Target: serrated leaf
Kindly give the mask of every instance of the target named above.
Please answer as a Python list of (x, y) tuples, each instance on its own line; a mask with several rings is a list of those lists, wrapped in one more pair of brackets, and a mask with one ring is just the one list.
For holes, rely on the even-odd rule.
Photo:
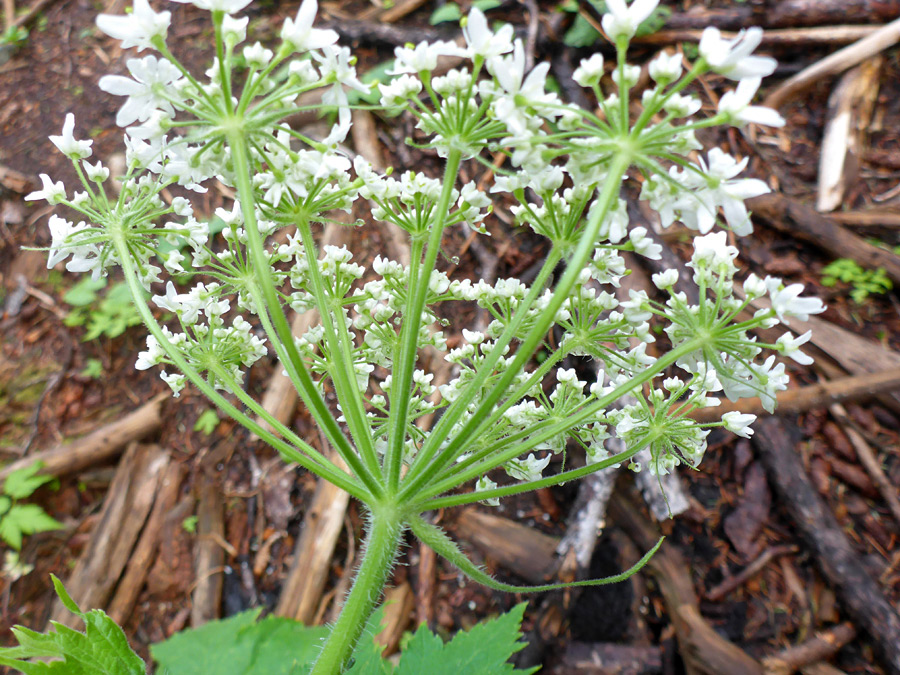
[(298, 675), (307, 672), (328, 633), (328, 627), (305, 627), (300, 623), (287, 618), (271, 616), (257, 623), (261, 609), (253, 609), (223, 620), (210, 622), (196, 629), (181, 632), (161, 643), (151, 646), (150, 652), (162, 671), (174, 675), (206, 675), (210, 673), (239, 673), (243, 675)]
[(3, 516), (0, 520), (0, 537), (16, 550), (20, 550), (23, 536), (40, 532), (62, 529), (62, 525), (46, 513), (40, 506), (32, 504), (14, 504)]
[(10, 497), (14, 499), (23, 499), (29, 497), (41, 486), (55, 480), (54, 476), (50, 475), (39, 475), (39, 471), (44, 466), (43, 462), (37, 461), (30, 465), (14, 471), (9, 474), (4, 483), (3, 492)]
[(202, 413), (198, 418), (192, 430), (201, 432), (208, 436), (211, 435), (219, 423), (220, 419), (216, 411), (212, 409), (209, 409)]
[(486, 675), (499, 675), (503, 673), (523, 674), (536, 672), (537, 668), (526, 670), (517, 669), (508, 662), (510, 657), (526, 645), (521, 640), (520, 627), (526, 604), (522, 603), (499, 617), (477, 624), (469, 630), (457, 633), (450, 642), (445, 644), (425, 627), (419, 627), (402, 655), (395, 675), (416, 675), (424, 672), (430, 675), (459, 675), (463, 673), (482, 673)]
[(462, 15), (459, 5), (453, 2), (449, 2), (433, 10), (428, 22), (432, 25), (448, 22), (457, 22), (461, 19)]
[[(57, 579), (53, 577), (54, 585), (64, 605), (84, 620), (86, 628), (84, 633), (55, 622), (51, 622), (52, 630), (42, 634), (20, 626), (11, 629), (20, 646), (9, 648), (0, 648), (0, 664), (12, 667), (27, 675), (145, 675), (146, 667), (143, 661), (131, 650), (121, 629), (101, 609), (82, 613)], [(50, 662), (34, 661), (29, 659), (56, 659)]]

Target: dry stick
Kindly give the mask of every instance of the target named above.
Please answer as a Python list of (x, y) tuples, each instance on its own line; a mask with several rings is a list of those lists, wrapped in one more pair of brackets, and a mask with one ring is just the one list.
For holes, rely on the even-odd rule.
[(110, 459), (120, 452), (128, 443), (142, 438), (159, 428), (161, 421), (161, 403), (171, 395), (163, 393), (158, 395), (142, 406), (119, 420), (97, 430), (84, 437), (48, 450), (37, 452), (15, 461), (0, 469), (0, 481), (4, 480), (12, 472), (30, 466), (39, 461), (43, 463), (42, 474), (59, 476), (78, 471), (90, 466)]
[(900, 39), (900, 19), (896, 19), (867, 37), (830, 55), (787, 80), (768, 95), (764, 102), (765, 106), (777, 109), (793, 96), (821, 79), (838, 74), (891, 47)]
[(559, 672), (572, 673), (580, 673), (586, 675), (639, 675), (664, 672), (662, 650), (659, 646), (627, 645), (623, 644), (570, 642), (567, 646)]
[[(770, 29), (765, 31), (762, 38), (762, 45), (779, 46), (794, 46), (828, 44), (843, 45), (860, 40), (879, 30), (882, 26), (835, 25), (804, 28)], [(667, 45), (683, 42), (699, 42), (703, 33), (703, 29), (677, 29), (673, 30), (663, 30), (633, 39), (632, 44)], [(739, 33), (735, 31), (722, 31), (722, 38), (735, 39)]]
[(820, 26), (842, 23), (864, 23), (879, 22), (894, 19), (900, 12), (900, 2), (896, 0), (781, 0), (777, 3), (756, 6), (734, 5), (719, 9), (696, 6), (686, 12), (674, 13), (666, 22), (667, 28), (689, 28), (702, 29), (708, 26), (714, 26), (721, 29), (738, 30), (755, 25), (769, 29), (805, 26)]
[(758, 557), (736, 574), (728, 577), (712, 589), (705, 593), (706, 600), (718, 601), (728, 595), (764, 569), (770, 561), (779, 556), (797, 553), (799, 549), (791, 545), (769, 547)]
[(854, 448), (861, 463), (875, 484), (893, 516), (896, 524), (900, 527), (900, 499), (898, 499), (898, 488), (893, 485), (882, 469), (882, 464), (875, 455), (874, 451), (855, 427), (843, 406), (837, 403), (829, 407), (832, 416), (843, 425), (845, 432)]
[(411, 13), (426, 3), (429, 0), (401, 0), (387, 9), (376, 7), (369, 8), (359, 14), (359, 20), (366, 21), (376, 19), (383, 23), (393, 23)]
[[(777, 397), (776, 415), (808, 411), (846, 400), (854, 401), (881, 393), (900, 389), (900, 368), (897, 367), (873, 373), (842, 378), (780, 392)], [(765, 414), (759, 398), (755, 397), (735, 402), (724, 401), (717, 407), (696, 410), (691, 416), (698, 421), (707, 422), (718, 421), (725, 412), (734, 411), (758, 415)]]
[(883, 58), (877, 55), (845, 73), (832, 91), (828, 101), (825, 130), (820, 146), (816, 208), (819, 212), (828, 212), (837, 209), (843, 201), (846, 190), (856, 177), (861, 149), (865, 144), (865, 136), (878, 94)]
[(850, 258), (867, 269), (884, 268), (888, 276), (896, 283), (900, 283), (900, 257), (890, 251), (879, 248), (804, 204), (776, 193), (765, 195), (747, 200), (747, 204), (755, 216), (762, 218), (776, 229), (799, 239), (807, 241), (840, 258)]
[(810, 664), (830, 658), (834, 655), (845, 645), (851, 642), (856, 637), (857, 631), (851, 623), (842, 623), (827, 630), (819, 632), (811, 639), (801, 644), (786, 649), (779, 653), (763, 659), (763, 665), (766, 670), (767, 675), (789, 675), (797, 669)]
[(826, 217), (842, 224), (857, 227), (871, 227), (900, 228), (900, 213), (874, 209), (863, 211), (841, 211), (830, 213)]
[(152, 510), (138, 542), (129, 558), (126, 569), (106, 612), (117, 624), (122, 625), (128, 619), (142, 589), (158, 548), (162, 526), (168, 514), (174, 507), (179, 495), (184, 469), (182, 464), (170, 462), (159, 484), (159, 491), (154, 502)]
[(856, 624), (870, 635), (885, 668), (894, 675), (900, 675), (900, 617), (887, 601), (878, 585), (869, 575), (830, 509), (823, 503), (809, 478), (795, 449), (796, 440), (779, 418), (766, 418), (757, 422), (753, 441), (766, 468), (771, 484), (780, 496), (793, 524), (808, 548), (813, 552), (814, 558), (825, 577), (838, 594), (843, 606)]
[(222, 546), (224, 539), (224, 507), (221, 490), (212, 477), (202, 470), (198, 475), (200, 483), (197, 489), (197, 534), (194, 557), (194, 569), (196, 584), (192, 595), (191, 626), (195, 628), (219, 617), (224, 576), (224, 550)]
[[(85, 608), (104, 608), (123, 570), (153, 504), (160, 478), (169, 462), (169, 454), (158, 446), (133, 443), (124, 454), (105, 498), (99, 519), (91, 534), (91, 540), (79, 557), (66, 583), (67, 591), (79, 606)], [(51, 612), (51, 619), (73, 627), (81, 620), (71, 613), (57, 599)]]

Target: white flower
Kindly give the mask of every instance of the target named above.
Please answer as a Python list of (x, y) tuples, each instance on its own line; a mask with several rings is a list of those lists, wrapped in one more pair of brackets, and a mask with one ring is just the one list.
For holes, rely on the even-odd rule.
[[(153, 54), (140, 59), (129, 59), (126, 66), (134, 79), (121, 76), (109, 75), (102, 77), (98, 83), (101, 90), (114, 95), (129, 97), (117, 114), (116, 123), (124, 128), (136, 121), (145, 122), (157, 110), (161, 110), (170, 117), (174, 117), (175, 109), (169, 99), (172, 95), (172, 85), (182, 76), (177, 67), (164, 58), (158, 59)], [(160, 92), (166, 92), (165, 98)]]
[(767, 276), (765, 280), (773, 308), (777, 316), (783, 323), (788, 324), (785, 317), (794, 317), (806, 322), (811, 314), (818, 314), (824, 311), (825, 307), (819, 298), (800, 297), (804, 285), (797, 283), (785, 287), (780, 279)]
[(134, 0), (133, 10), (131, 14), (123, 16), (100, 14), (95, 21), (99, 29), (108, 35), (122, 42), (121, 47), (125, 49), (136, 46), (139, 52), (146, 48), (153, 48), (152, 42), (155, 37), (165, 39), (171, 16), (170, 12), (166, 11), (158, 13), (154, 12), (150, 6), (148, 0)]
[(686, 95), (672, 94), (664, 104), (664, 110), (670, 114), (677, 118), (684, 117), (688, 117), (696, 113), (701, 107), (701, 101), (697, 97)]
[(661, 84), (666, 84), (674, 81), (678, 79), (682, 72), (682, 56), (679, 52), (669, 55), (663, 52), (658, 57), (651, 61), (648, 67), (648, 71), (651, 78), (655, 81)]
[(740, 162), (718, 148), (712, 148), (708, 154), (708, 166), (703, 166), (704, 172), (714, 180), (715, 186), (706, 193), (711, 201), (721, 205), (728, 225), (738, 236), (743, 236), (752, 232), (752, 224), (743, 200), (769, 193), (770, 189), (764, 182), (758, 179), (746, 179), (730, 180), (742, 171), (748, 162), (748, 157)]
[(231, 14), (240, 11), (250, 4), (251, 0), (172, 0), (184, 4), (192, 4), (201, 9), (209, 11), (222, 11), (227, 14)]
[(678, 280), (679, 277), (677, 269), (668, 269), (663, 272), (652, 274), (651, 279), (655, 286), (661, 290), (673, 287)]
[(760, 297), (766, 294), (767, 290), (765, 282), (754, 274), (751, 273), (743, 283), (743, 290), (748, 299), (752, 300)]
[(734, 247), (727, 244), (727, 232), (719, 231), (703, 236), (695, 237), (693, 241), (694, 251), (691, 261), (688, 265), (696, 269), (712, 269), (718, 271), (724, 268), (728, 270), (734, 269), (733, 260), (738, 256), (738, 250)]
[(777, 111), (767, 107), (749, 105), (761, 83), (761, 78), (747, 78), (740, 81), (736, 90), (730, 91), (723, 95), (719, 102), (718, 113), (728, 115), (729, 121), (736, 126), (748, 123), (754, 123), (774, 127), (784, 127), (785, 121)]
[(541, 459), (537, 459), (532, 452), (526, 459), (516, 459), (509, 461), (505, 467), (506, 472), (512, 477), (527, 482), (538, 480), (542, 477), (542, 472), (550, 462), (551, 458), (550, 453)]
[(514, 34), (513, 26), (505, 23), (496, 34), (489, 29), (486, 18), (480, 9), (474, 8), (469, 13), (466, 24), (462, 30), (469, 49), (469, 53), (472, 57), (480, 56), (487, 60), (508, 52), (513, 49), (512, 39)]
[(604, 72), (604, 59), (602, 54), (598, 52), (587, 59), (583, 59), (573, 75), (573, 80), (583, 87), (591, 87), (598, 83)]
[(662, 246), (658, 244), (651, 238), (647, 236), (648, 232), (646, 228), (642, 227), (633, 228), (629, 233), (629, 238), (634, 248), (635, 253), (653, 260), (657, 260), (661, 259)]
[(295, 19), (287, 18), (284, 23), (281, 33), (282, 40), (290, 45), (295, 51), (300, 52), (321, 48), (332, 45), (338, 40), (338, 35), (335, 31), (328, 29), (316, 29), (312, 28), (317, 10), (317, 0), (303, 0)]
[(738, 436), (749, 438), (753, 433), (753, 429), (748, 426), (756, 420), (757, 416), (752, 414), (745, 414), (738, 411), (726, 412), (722, 417), (722, 421), (726, 429)]
[(89, 180), (99, 183), (103, 182), (110, 176), (110, 170), (102, 165), (102, 162), (98, 161), (94, 166), (88, 163), (84, 163), (84, 170)]
[(265, 48), (259, 41), (252, 45), (244, 47), (243, 52), (244, 59), (250, 67), (258, 69), (264, 69), (274, 56), (272, 50)]
[[(496, 483), (486, 476), (482, 476), (476, 483), (475, 488), (475, 492), (481, 492), (491, 490), (497, 487)], [(483, 499), (483, 503), (492, 506), (499, 506), (499, 499), (498, 497)]]
[(763, 31), (757, 27), (741, 31), (735, 39), (731, 40), (722, 39), (719, 29), (709, 26), (703, 32), (699, 45), (699, 52), (714, 71), (734, 80), (768, 76), (775, 70), (777, 63), (773, 58), (767, 57), (751, 56), (752, 51), (761, 43)]
[(71, 159), (84, 159), (91, 156), (92, 152), (90, 147), (93, 142), (89, 140), (81, 141), (76, 140), (73, 135), (75, 121), (73, 113), (68, 113), (66, 116), (61, 136), (49, 136), (51, 141), (61, 152)]
[(25, 201), (44, 200), (53, 205), (57, 204), (66, 199), (66, 193), (64, 185), (61, 181), (54, 183), (47, 174), (40, 174), (40, 180), (42, 181), (43, 189), (29, 194), (25, 197)]
[(180, 395), (180, 391), (184, 388), (186, 381), (185, 375), (179, 374), (169, 374), (165, 371), (162, 371), (160, 375), (161, 379), (167, 383), (172, 390), (174, 398), (178, 398)]
[(247, 28), (250, 18), (246, 16), (239, 19), (235, 18), (228, 14), (223, 18), (222, 29), (224, 38), (226, 42), (231, 41), (231, 44), (237, 44), (245, 40)]
[(659, 0), (635, 0), (630, 6), (626, 5), (626, 0), (607, 0), (606, 5), (609, 12), (602, 17), (602, 27), (612, 41), (616, 42), (619, 37), (630, 39), (634, 36), (640, 24), (648, 18), (658, 5)]
[(795, 338), (791, 332), (786, 333), (779, 338), (776, 343), (783, 355), (787, 356), (802, 365), (810, 365), (814, 362), (812, 358), (799, 350), (799, 347), (809, 341), (811, 337), (812, 332), (811, 330)]
[(439, 41), (432, 43), (423, 41), (414, 47), (396, 47), (395, 52), (395, 61), (392, 69), (387, 74), (402, 74), (407, 73), (416, 74), (422, 71), (433, 71), (437, 65), (438, 58), (442, 56), (462, 56), (465, 52), (453, 42)]

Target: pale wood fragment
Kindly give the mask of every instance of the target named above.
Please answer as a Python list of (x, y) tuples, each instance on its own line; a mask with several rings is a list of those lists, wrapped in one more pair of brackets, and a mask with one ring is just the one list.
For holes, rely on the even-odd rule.
[(158, 493), (155, 499), (152, 510), (139, 539), (128, 561), (127, 567), (117, 587), (106, 613), (118, 624), (122, 626), (129, 617), (147, 577), (158, 548), (162, 526), (168, 514), (174, 507), (179, 495), (184, 469), (183, 465), (170, 461), (159, 483)]
[(224, 506), (221, 490), (212, 477), (201, 471), (198, 475), (199, 484), (197, 488), (197, 533), (194, 556), (195, 587), (193, 592), (190, 625), (195, 628), (208, 622), (219, 618), (224, 577), (224, 550), (221, 543), (224, 539)]
[(841, 205), (846, 191), (855, 178), (858, 171), (859, 160), (867, 129), (878, 93), (883, 58), (878, 56), (864, 62), (843, 75), (829, 98), (827, 109), (827, 119), (820, 149), (816, 209), (821, 212), (833, 211)]
[[(65, 585), (70, 595), (81, 608), (88, 609), (105, 607), (125, 567), (153, 504), (160, 480), (169, 462), (169, 453), (158, 446), (133, 443), (125, 452), (104, 500), (99, 519), (91, 535), (90, 541), (78, 559)], [(72, 614), (57, 599), (51, 612), (50, 619), (75, 627), (81, 620)]]
[(391, 587), (386, 590), (383, 604), (384, 610), (383, 618), (381, 623), (382, 629), (375, 637), (375, 642), (384, 646), (383, 656), (388, 656), (398, 651), (401, 640), (410, 623), (415, 605), (415, 595), (411, 586), (408, 582), (404, 582), (397, 586)]
[(117, 421), (109, 424), (81, 438), (48, 450), (32, 453), (7, 465), (0, 470), (0, 481), (4, 480), (11, 472), (30, 466), (39, 461), (43, 463), (42, 474), (59, 476), (78, 471), (97, 463), (111, 459), (129, 443), (142, 438), (159, 428), (161, 421), (161, 402), (171, 396), (167, 393), (161, 393), (136, 410)]
[(771, 92), (764, 101), (765, 106), (777, 109), (793, 96), (823, 78), (838, 74), (891, 47), (900, 39), (900, 19), (896, 19), (861, 40), (838, 51), (796, 74)]

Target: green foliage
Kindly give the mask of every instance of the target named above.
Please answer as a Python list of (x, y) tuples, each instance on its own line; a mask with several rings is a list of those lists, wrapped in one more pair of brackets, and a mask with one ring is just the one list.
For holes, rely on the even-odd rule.
[(211, 435), (220, 422), (220, 418), (217, 412), (213, 409), (208, 409), (199, 416), (193, 428), (194, 431), (198, 431), (208, 436)]
[(104, 371), (102, 363), (99, 359), (88, 359), (84, 369), (79, 373), (84, 377), (94, 379), (98, 379), (103, 376)]
[[(243, 675), (300, 675), (308, 672), (328, 632), (328, 627), (307, 627), (290, 619), (272, 616), (259, 620), (260, 610), (255, 609), (178, 634), (161, 643), (151, 646), (151, 654), (159, 667), (158, 672), (168, 675), (202, 675), (225, 672)], [(525, 607), (523, 602), (508, 613), (460, 632), (447, 643), (423, 625), (406, 642), (397, 667), (381, 657), (383, 647), (372, 638), (378, 632), (383, 612), (379, 610), (370, 620), (355, 650), (346, 675), (457, 675), (463, 673), (523, 675), (537, 670), (518, 670), (508, 663), (509, 658), (525, 646), (521, 640), (520, 626)]]
[[(430, 25), (448, 22), (459, 22), (462, 17), (462, 11), (459, 5), (454, 2), (447, 2), (434, 10), (429, 20)], [(500, 0), (475, 0), (471, 6), (485, 12), (498, 8), (503, 4)]]
[[(600, 34), (592, 24), (579, 11), (579, 5), (577, 0), (568, 0), (560, 7), (565, 12), (578, 13), (572, 25), (563, 37), (564, 44), (574, 48), (579, 48), (591, 46), (600, 38)], [(671, 8), (664, 6), (658, 6), (648, 18), (640, 24), (635, 34), (636, 38), (652, 34), (662, 29), (672, 13)], [(606, 3), (602, 0), (588, 0), (599, 16), (607, 12)]]
[[(57, 578), (53, 577), (55, 590), (67, 609), (80, 617), (84, 622), (86, 629), (84, 633), (52, 621), (53, 630), (42, 634), (20, 626), (13, 628), (12, 632), (18, 642), (18, 647), (0, 648), (0, 665), (9, 666), (27, 675), (146, 675), (145, 663), (131, 650), (122, 630), (102, 610), (81, 611)], [(43, 663), (42, 659), (54, 659)]]
[(196, 531), (198, 520), (198, 516), (194, 515), (187, 517), (183, 519), (182, 524), (182, 528), (186, 533), (190, 534), (194, 534)]
[(0, 45), (6, 45), (16, 47), (23, 45), (27, 41), (29, 34), (28, 30), (21, 26), (9, 26), (0, 36)]
[(298, 622), (286, 618), (270, 616), (258, 622), (261, 609), (253, 609), (223, 620), (210, 622), (196, 629), (181, 632), (161, 643), (151, 646), (151, 655), (160, 667), (158, 672), (170, 675), (206, 675), (212, 673), (230, 673), (245, 675), (291, 675), (304, 673), (315, 658), (328, 631), (327, 627), (306, 627)]
[(56, 480), (53, 476), (37, 475), (44, 464), (36, 462), (30, 466), (13, 471), (4, 482), (3, 493), (0, 497), (0, 538), (17, 551), (21, 549), (24, 536), (40, 532), (59, 529), (63, 526), (43, 510), (40, 506), (32, 504), (19, 504), (18, 500), (30, 497), (41, 486)]
[(853, 260), (841, 258), (832, 262), (822, 270), (821, 284), (830, 288), (841, 282), (851, 286), (850, 296), (856, 304), (861, 304), (872, 294), (883, 294), (891, 290), (893, 286), (884, 269), (868, 270), (863, 268)]
[(86, 326), (87, 330), (82, 340), (87, 341), (94, 340), (102, 335), (111, 338), (119, 337), (127, 328), (141, 324), (141, 319), (134, 305), (127, 284), (120, 282), (112, 285), (101, 299), (101, 291), (107, 287), (107, 279), (92, 280), (89, 276), (75, 285), (64, 295), (63, 300), (73, 308), (64, 321), (67, 326)]

